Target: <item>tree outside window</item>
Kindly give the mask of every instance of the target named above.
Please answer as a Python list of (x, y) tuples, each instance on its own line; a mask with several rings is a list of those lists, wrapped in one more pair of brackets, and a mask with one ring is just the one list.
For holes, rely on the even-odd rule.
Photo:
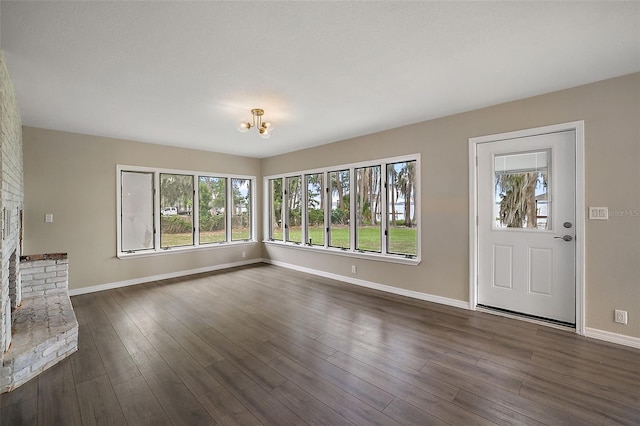
[(194, 245), (194, 234), (192, 213), (194, 186), (194, 180), (192, 175), (168, 174), (160, 173), (160, 201), (161, 211), (160, 244), (162, 248), (176, 247)]
[(231, 240), (236, 241), (249, 240), (251, 237), (251, 179), (233, 178), (231, 180), (232, 197)]
[(204, 176), (200, 176), (199, 179), (199, 244), (220, 243), (226, 241), (226, 178)]
[(350, 246), (350, 228), (349, 224), (350, 218), (350, 172), (348, 169), (339, 171), (329, 172), (329, 176), (331, 199), (329, 242), (329, 246), (348, 249)]

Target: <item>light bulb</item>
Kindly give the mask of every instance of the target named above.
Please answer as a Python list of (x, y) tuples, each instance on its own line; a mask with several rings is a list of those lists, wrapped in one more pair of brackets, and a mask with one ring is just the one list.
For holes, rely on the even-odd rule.
[(262, 127), (271, 131), (273, 127), (273, 125), (272, 123), (267, 121), (262, 123)]
[(267, 129), (264, 128), (261, 128), (260, 130), (260, 134), (261, 138), (265, 139), (269, 139), (271, 135), (271, 131), (270, 133)]
[(237, 127), (240, 132), (246, 132), (251, 128), (251, 124), (247, 122), (242, 122), (240, 123), (239, 123), (238, 127)]

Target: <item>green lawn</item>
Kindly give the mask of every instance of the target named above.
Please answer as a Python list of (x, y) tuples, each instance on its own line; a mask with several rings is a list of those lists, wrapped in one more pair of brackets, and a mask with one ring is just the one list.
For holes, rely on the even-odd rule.
[(418, 236), (416, 228), (398, 227), (389, 227), (389, 245), (388, 250), (390, 253), (394, 253), (412, 255), (417, 255), (417, 238)]
[[(393, 227), (389, 229), (390, 238), (389, 252), (394, 253), (416, 255), (417, 245), (417, 228)], [(380, 251), (381, 244), (380, 235), (380, 229), (377, 227), (360, 227), (358, 233), (358, 249), (366, 251)], [(332, 226), (330, 229), (330, 245), (333, 247), (349, 247), (349, 226)], [(324, 245), (324, 238), (325, 232), (323, 227), (309, 227), (309, 235), (313, 245)], [(296, 242), (301, 242), (302, 231), (301, 227), (292, 227), (289, 231), (289, 241)], [(275, 240), (281, 241), (283, 237), (282, 230), (276, 230), (271, 237)]]
[[(389, 231), (389, 253), (416, 255), (417, 245), (417, 228), (391, 227)], [(361, 227), (358, 231), (358, 250), (379, 252), (381, 245), (380, 231), (378, 227)], [(161, 238), (161, 247), (193, 246), (192, 233), (162, 233)], [(349, 226), (331, 226), (330, 231), (330, 242), (332, 247), (349, 247)], [(222, 231), (200, 232), (200, 244), (223, 242), (226, 234)], [(309, 227), (309, 235), (313, 245), (324, 245), (324, 238), (325, 232), (323, 227)], [(249, 228), (241, 228), (232, 230), (232, 241), (248, 240), (250, 235)], [(302, 227), (291, 227), (289, 234), (289, 241), (302, 242)], [(282, 231), (279, 230), (271, 237), (275, 240), (282, 241)]]
[[(161, 236), (161, 247), (170, 247), (189, 246), (193, 245), (193, 237), (191, 233), (163, 233)], [(226, 237), (224, 229), (219, 231), (200, 232), (200, 244), (224, 242)], [(249, 239), (250, 233), (249, 228), (232, 229), (232, 241), (239, 241)]]
[(215, 243), (224, 242), (226, 237), (226, 233), (224, 229), (223, 230), (215, 231), (200, 232), (200, 244)]

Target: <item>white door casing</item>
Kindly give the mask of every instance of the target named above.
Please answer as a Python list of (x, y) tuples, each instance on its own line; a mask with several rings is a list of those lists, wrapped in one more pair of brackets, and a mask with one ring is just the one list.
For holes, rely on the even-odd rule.
[[(485, 305), (576, 325), (577, 333), (584, 334), (584, 245), (583, 122), (569, 123), (470, 139), (470, 306)], [(541, 229), (507, 228), (496, 219), (496, 206), (495, 175), (505, 171), (505, 157), (512, 169), (519, 159), (536, 157), (536, 152), (538, 157), (537, 163), (548, 167), (549, 225), (540, 224)], [(563, 236), (570, 236), (573, 241), (564, 241)], [(571, 223), (570, 228), (565, 228), (565, 223)]]

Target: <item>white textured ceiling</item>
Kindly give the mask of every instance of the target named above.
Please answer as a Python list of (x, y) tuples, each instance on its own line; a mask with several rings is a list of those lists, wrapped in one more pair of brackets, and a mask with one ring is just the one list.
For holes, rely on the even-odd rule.
[[(1, 44), (13, 79), (24, 125), (258, 157), (265, 157), (473, 109), (640, 71), (640, 2), (264, 2), (63, 2), (1, 1)], [(272, 139), (264, 140), (254, 131), (242, 134), (235, 128), (254, 106), (265, 109), (265, 116), (275, 124)]]

